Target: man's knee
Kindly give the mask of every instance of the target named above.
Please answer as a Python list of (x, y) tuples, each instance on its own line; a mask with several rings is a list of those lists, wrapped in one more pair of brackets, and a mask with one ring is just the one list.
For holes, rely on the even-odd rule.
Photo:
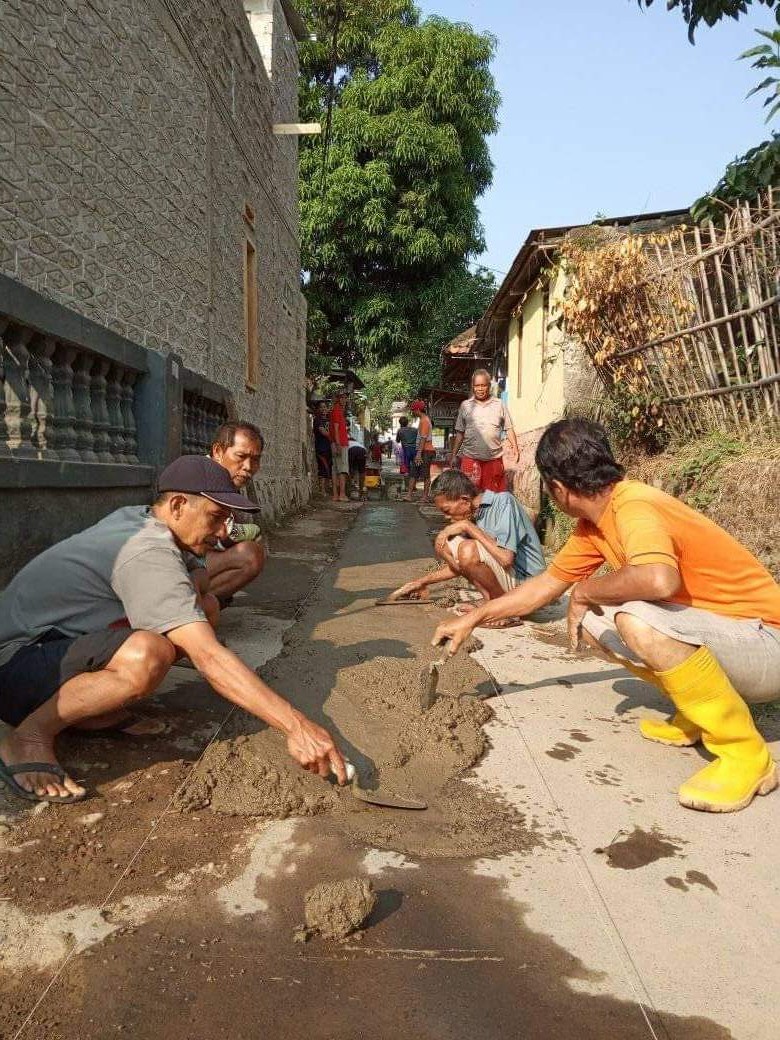
[(263, 544), (251, 541), (237, 543), (230, 551), (235, 554), (235, 558), (238, 562), (242, 571), (246, 576), (246, 580), (250, 581), (259, 575), (265, 565), (265, 552)]
[(672, 640), (655, 629), (651, 625), (637, 617), (625, 612), (618, 612), (615, 616), (615, 626), (624, 644), (644, 662), (654, 659), (665, 642), (671, 644)]
[(201, 595), (205, 595), (208, 591), (210, 581), (210, 577), (207, 569), (203, 567), (199, 567), (191, 573), (192, 582), (196, 589)]
[(479, 553), (477, 544), (473, 539), (464, 538), (458, 546), (457, 557), (460, 566), (465, 569), (473, 566), (480, 561)]
[(130, 636), (113, 657), (109, 667), (125, 675), (128, 681), (131, 695), (142, 696), (154, 690), (160, 683), (175, 660), (176, 653), (173, 644), (164, 636), (149, 631), (137, 631)]

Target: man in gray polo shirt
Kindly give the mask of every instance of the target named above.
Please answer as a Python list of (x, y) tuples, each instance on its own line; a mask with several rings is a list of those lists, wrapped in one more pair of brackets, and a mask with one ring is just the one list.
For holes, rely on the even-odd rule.
[(226, 470), (209, 458), (183, 455), (162, 472), (159, 497), (151, 507), (137, 506), (119, 509), (94, 526), (50, 548), (28, 563), (0, 595), (0, 719), (13, 728), (0, 744), (0, 777), (17, 795), (32, 800), (77, 801), (87, 794), (56, 762), (55, 737), (67, 727), (116, 727), (132, 702), (155, 691), (177, 657), (186, 655), (219, 694), (285, 733), (289, 753), (303, 767), (324, 777), (332, 770), (341, 784), (345, 782), (344, 762), (330, 735), (271, 689), (230, 650), (218, 642), (214, 629), (220, 611), (215, 596), (199, 592), (193, 574), (199, 558), (227, 535), (226, 526), (235, 508), (247, 512), (257, 508), (237, 493)]
[(489, 490), (495, 492), (506, 492), (507, 485), (503, 461), (503, 440), (504, 434), (515, 457), (519, 457), (518, 444), (510, 413), (503, 402), (491, 395), (491, 380), (489, 372), (484, 369), (477, 369), (472, 376), (472, 396), (461, 404), (455, 423), (455, 434), (451, 448), (449, 464), (454, 467), (460, 450), (460, 470), (481, 490)]

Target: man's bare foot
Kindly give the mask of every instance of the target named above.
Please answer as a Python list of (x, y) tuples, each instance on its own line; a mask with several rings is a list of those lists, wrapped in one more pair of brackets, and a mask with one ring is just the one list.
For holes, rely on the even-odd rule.
[[(0, 744), (0, 758), (7, 768), (27, 762), (43, 762), (58, 766), (52, 739), (35, 734), (19, 734), (18, 730), (11, 733)], [(40, 798), (45, 796), (61, 798), (72, 796), (81, 797), (87, 790), (67, 775), (63, 778), (52, 772), (41, 771), (19, 773), (14, 776), (15, 783), (24, 790)]]

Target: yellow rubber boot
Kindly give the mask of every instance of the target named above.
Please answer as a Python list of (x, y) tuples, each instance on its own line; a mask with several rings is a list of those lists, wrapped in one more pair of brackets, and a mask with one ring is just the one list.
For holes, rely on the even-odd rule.
[(680, 804), (690, 808), (713, 812), (733, 812), (745, 808), (756, 794), (766, 795), (778, 785), (777, 768), (763, 739), (756, 729), (748, 707), (736, 691), (717, 660), (706, 647), (701, 647), (682, 664), (670, 670), (657, 673), (660, 683), (683, 716), (701, 729), (704, 746), (717, 758), (681, 785), (678, 794)]
[(678, 711), (671, 718), (665, 721), (658, 721), (646, 719), (640, 721), (640, 732), (644, 738), (664, 745), (678, 747), (686, 747), (696, 745), (702, 738), (702, 730)]
[[(667, 721), (640, 720), (640, 733), (646, 739), (669, 746), (682, 747), (693, 746), (701, 740), (701, 729), (694, 724), (678, 711)], [(647, 667), (624, 659), (621, 664), (639, 678), (659, 688), (662, 692), (667, 693), (656, 673)]]

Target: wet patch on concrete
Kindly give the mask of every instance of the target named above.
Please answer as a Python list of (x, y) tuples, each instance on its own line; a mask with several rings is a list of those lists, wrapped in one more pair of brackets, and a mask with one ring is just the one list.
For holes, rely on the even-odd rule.
[(591, 737), (582, 731), (577, 729), (569, 731), (570, 737), (575, 740), (583, 743), (592, 742), (594, 738)]
[[(304, 893), (314, 885), (347, 873), (359, 877), (365, 850), (353, 848), (328, 817), (298, 823), (293, 841), (307, 851), (291, 851), (274, 876), (257, 878), (257, 895), (269, 908), (248, 916), (225, 918), (209, 899), (194, 891), (189, 901), (160, 920), (112, 934), (86, 954), (76, 957), (26, 1030), (24, 1040), (48, 1040), (75, 1037), (96, 1040), (120, 1034), (139, 1040), (158, 1040), (163, 1021), (167, 1040), (230, 1036), (230, 1040), (255, 1040), (258, 1034), (294, 1040), (365, 1036), (385, 1040), (411, 1035), (456, 1040), (516, 1040), (520, 1037), (566, 1040), (575, 1031), (580, 1040), (645, 1040), (649, 1028), (637, 1003), (577, 989), (572, 983), (595, 977), (590, 968), (553, 939), (526, 926), (522, 909), (507, 895), (504, 882), (464, 872), (457, 862), (430, 861), (417, 871), (387, 869), (381, 887), (393, 897), (379, 901), (365, 932), (335, 945), (317, 938), (302, 946), (289, 942), (291, 928), (300, 916)], [(656, 1034), (682, 1040), (730, 1040), (730, 1031), (704, 1017), (649, 1013)], [(13, 1037), (48, 977), (28, 974), (18, 976), (0, 1011), (0, 1033)]]
[(685, 873), (685, 879), (673, 876), (665, 878), (665, 881), (669, 886), (681, 891), (688, 891), (690, 885), (699, 885), (706, 888), (714, 893), (718, 893), (718, 888), (707, 875), (702, 872), (694, 870), (690, 870)]
[(655, 827), (648, 831), (636, 826), (631, 833), (615, 841), (603, 848), (596, 848), (594, 852), (605, 855), (608, 863), (611, 867), (627, 870), (637, 869), (663, 858), (675, 857), (683, 849), (679, 839), (670, 838)]
[(580, 753), (581, 749), (564, 742), (557, 742), (552, 749), (545, 750), (545, 754), (554, 759), (560, 761), (569, 761), (573, 759)]
[(607, 764), (600, 769), (586, 772), (586, 777), (593, 783), (608, 786), (612, 786), (616, 787), (622, 785), (620, 775), (613, 766)]

